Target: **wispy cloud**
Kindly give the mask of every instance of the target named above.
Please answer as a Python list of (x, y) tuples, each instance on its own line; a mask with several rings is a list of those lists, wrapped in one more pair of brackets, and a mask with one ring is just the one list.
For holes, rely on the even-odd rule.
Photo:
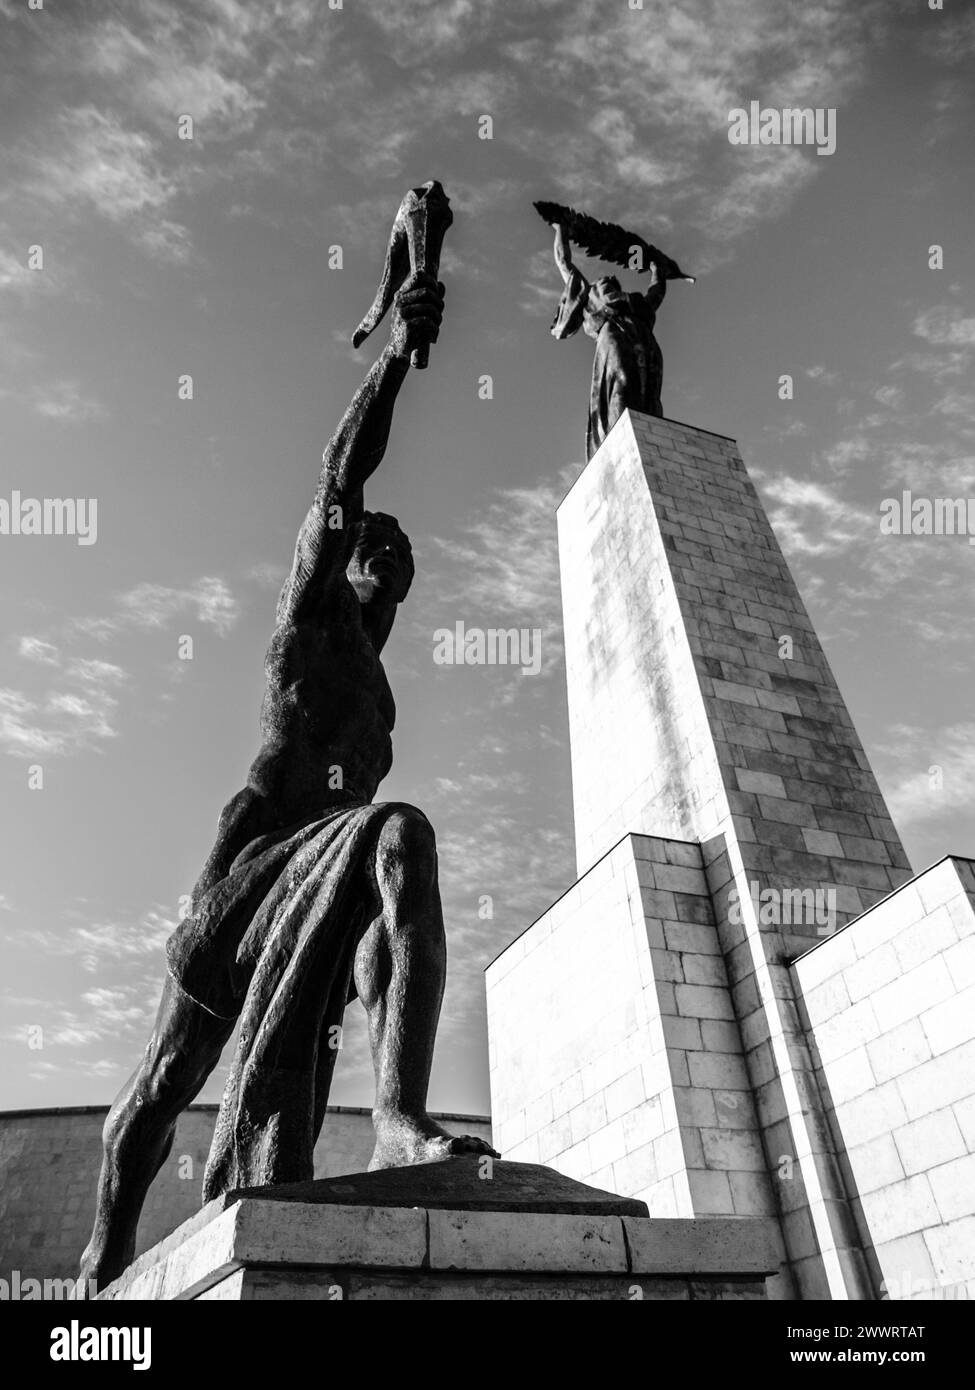
[(938, 14), (936, 23), (926, 28), (921, 41), (924, 51), (943, 63), (954, 64), (963, 63), (975, 53), (975, 12), (956, 10), (953, 13), (950, 6), (947, 12)]
[(294, 15), (296, 6), (277, 6), (279, 14), (263, 13), (230, 0), (200, 7), (198, 14), (153, 0), (143, 0), (124, 14), (108, 14), (91, 32), (83, 51), (82, 64), (97, 78), (120, 86), (148, 112), (165, 135), (174, 134), (176, 116), (190, 114), (210, 139), (250, 128), (263, 103), (261, 95), (233, 73), (244, 71), (256, 60), (255, 46), (272, 33), (275, 18), (286, 24), (289, 10)]
[(104, 419), (107, 414), (105, 407), (85, 390), (78, 380), (63, 380), (45, 384), (37, 384), (29, 394), (29, 402), (33, 410), (41, 416), (63, 424), (88, 423)]
[[(81, 73), (97, 81), (100, 97), (37, 119), (28, 147), (12, 141), (11, 158), (22, 189), (68, 215), (90, 208), (156, 258), (184, 264), (194, 255), (189, 193), (224, 185), (232, 195), (226, 211), (250, 202), (242, 183), (287, 180), (301, 193), (340, 152), (342, 165), (373, 181), (402, 176), (427, 146), (430, 121), (459, 149), (471, 149), (480, 115), (492, 116), (495, 144), (518, 156), (514, 173), (486, 176), (505, 191), (485, 203), (486, 212), (523, 202), (543, 170), (554, 191), (585, 200), (648, 232), (697, 234), (696, 268), (716, 265), (757, 222), (779, 216), (824, 166), (806, 150), (727, 145), (727, 112), (754, 97), (791, 105), (836, 105), (855, 91), (888, 23), (884, 5), (866, 0), (853, 11), (841, 0), (769, 8), (762, 0), (707, 0), (693, 16), (682, 6), (633, 11), (625, 4), (595, 10), (591, 0), (540, 0), (514, 7), (487, 0), (406, 0), (342, 14), (304, 0), (283, 0), (268, 9), (219, 0), (191, 8), (141, 0), (120, 12), (80, 12), (51, 35), (42, 74)], [(176, 120), (184, 114), (195, 120), (194, 140), (176, 140)], [(367, 42), (375, 61), (360, 61), (361, 43)], [(440, 65), (431, 84), (430, 62)]]
[[(597, 22), (591, 3), (559, 8), (543, 35), (511, 40), (506, 51), (539, 90), (549, 93), (555, 112), (582, 105), (590, 114), (571, 140), (549, 149), (553, 176), (560, 189), (615, 210), (619, 221), (652, 220), (652, 228), (695, 227), (707, 240), (694, 265), (707, 269), (727, 258), (735, 242), (760, 221), (778, 216), (820, 170), (810, 151), (727, 146), (728, 112), (756, 98), (769, 105), (839, 106), (863, 78), (872, 46), (882, 41), (885, 21), (882, 5), (859, 6), (856, 16), (838, 0), (811, 7), (784, 5), (772, 9), (753, 0), (737, 0), (732, 5), (703, 4), (692, 15), (685, 7), (600, 9)], [(530, 127), (521, 132), (525, 144), (538, 137)]]
[(953, 818), (975, 812), (975, 723), (963, 723), (940, 729), (901, 724), (892, 728), (880, 751), (890, 770), (887, 788), (887, 799), (896, 822), (907, 825), (942, 821), (949, 836)]
[(52, 689), (40, 698), (33, 698), (19, 690), (8, 688), (0, 689), (0, 749), (20, 758), (62, 756), (87, 750), (100, 751), (104, 742), (118, 736), (113, 720), (119, 703), (106, 683), (89, 679), (84, 690)]
[(19, 641), (19, 654), (28, 660), (51, 666), (56, 666), (60, 664), (60, 655), (59, 650), (54, 644), (33, 636), (22, 636)]
[(98, 616), (91, 615), (68, 618), (61, 629), (70, 640), (87, 636), (103, 643), (128, 630), (153, 630), (163, 628), (179, 618), (193, 620), (213, 628), (219, 636), (226, 637), (239, 620), (242, 606), (224, 579), (214, 576), (204, 576), (183, 588), (148, 582), (143, 583), (119, 594), (109, 612)]
[[(129, 673), (116, 662), (64, 652), (62, 646), (46, 637), (30, 634), (18, 638), (17, 652), (26, 665), (48, 680), (48, 688), (35, 692), (9, 687), (0, 690), (0, 750), (19, 757), (65, 756), (86, 751), (102, 751), (105, 743), (118, 736), (119, 691), (130, 679)], [(179, 618), (212, 627), (219, 636), (226, 638), (240, 617), (240, 604), (225, 581), (210, 575), (184, 588), (145, 583), (120, 594), (112, 611), (105, 616), (69, 618), (59, 626), (61, 643), (75, 643), (81, 638), (106, 643), (128, 632), (162, 630)]]
[(73, 1003), (48, 1001), (41, 1005), (33, 1004), (22, 1023), (13, 1023), (4, 1030), (7, 1041), (23, 1042), (39, 1028), (43, 1051), (46, 1055), (52, 1050), (63, 1055), (60, 1062), (44, 1057), (45, 1067), (56, 1070), (78, 1070), (97, 1076), (110, 1076), (122, 1069), (122, 1064), (106, 1058), (80, 1059), (74, 1055), (77, 1051), (94, 1047), (102, 1049), (109, 1043), (142, 1040), (151, 1026), (159, 994), (159, 981), (143, 977), (123, 984), (95, 987), (82, 991)]
[(944, 304), (934, 306), (918, 314), (914, 322), (914, 334), (933, 344), (957, 348), (975, 346), (975, 317), (966, 316), (957, 306)]
[(286, 566), (278, 562), (263, 561), (251, 566), (245, 577), (265, 589), (279, 590), (287, 577), (288, 571)]
[(32, 288), (38, 288), (45, 283), (49, 285), (44, 276), (28, 268), (25, 244), (23, 257), (19, 258), (8, 247), (0, 247), (0, 292), (9, 291), (25, 293)]
[(123, 124), (120, 119), (89, 104), (60, 114), (47, 152), (33, 162), (27, 192), (75, 215), (87, 206), (124, 230), (151, 252), (167, 259), (184, 260), (188, 254), (188, 235), (185, 229), (162, 214), (178, 193), (178, 179), (163, 170), (150, 137)]
[[(557, 480), (529, 487), (503, 489), (481, 507), (479, 516), (462, 524), (453, 538), (432, 537), (434, 552), (430, 565), (433, 591), (450, 595), (449, 607), (439, 598), (436, 611), (430, 610), (435, 626), (451, 627), (458, 619), (483, 628), (516, 626), (541, 629), (543, 646), (542, 672), (549, 674), (562, 662), (561, 603), (555, 517), (556, 509), (579, 469), (571, 466), (561, 471)], [(438, 581), (438, 561), (450, 568), (450, 583)]]
[(190, 613), (200, 623), (214, 628), (220, 636), (226, 636), (236, 624), (240, 612), (239, 603), (226, 583), (221, 578), (209, 576), (199, 579), (193, 586), (181, 589), (158, 584), (144, 583), (121, 595), (119, 621), (137, 627), (160, 628), (165, 626), (177, 616)]
[(47, 955), (73, 957), (86, 974), (100, 974), (116, 962), (160, 959), (164, 943), (176, 925), (176, 919), (168, 909), (159, 904), (155, 904), (133, 920), (91, 920), (86, 912), (76, 907), (66, 910), (66, 925), (44, 928), (18, 923), (4, 928), (4, 938), (8, 943), (31, 946)]
[(851, 544), (871, 529), (876, 532), (879, 524), (878, 517), (814, 481), (786, 476), (781, 478), (765, 479), (763, 490), (775, 505), (770, 509), (769, 518), (787, 554), (824, 556), (847, 550)]

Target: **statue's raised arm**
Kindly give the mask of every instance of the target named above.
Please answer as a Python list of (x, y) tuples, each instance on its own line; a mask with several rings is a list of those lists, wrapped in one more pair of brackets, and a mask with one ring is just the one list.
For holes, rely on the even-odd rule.
[(316, 494), (299, 532), (292, 568), (279, 602), (279, 619), (299, 619), (321, 602), (331, 581), (345, 573), (363, 510), (363, 487), (385, 457), (397, 396), (409, 370), (411, 357), (437, 341), (445, 299), (443, 287), (429, 271), (418, 270), (408, 278), (393, 300), (390, 338), (358, 389), (325, 449)]
[(554, 252), (555, 263), (562, 277), (564, 283), (568, 283), (574, 267), (572, 261), (570, 245), (565, 226), (562, 222), (555, 223)]

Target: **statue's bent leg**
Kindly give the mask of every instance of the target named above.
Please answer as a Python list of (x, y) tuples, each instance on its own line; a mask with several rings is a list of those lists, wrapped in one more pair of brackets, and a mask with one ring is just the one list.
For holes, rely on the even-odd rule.
[(223, 1047), (234, 1028), (234, 1021), (216, 1018), (194, 1001), (167, 975), (154, 1029), (141, 1062), (113, 1104), (103, 1130), (104, 1155), (99, 1181), (93, 1234), (80, 1264), (83, 1280), (95, 1280), (99, 1291), (118, 1276), (134, 1258), (138, 1222), (147, 1191), (170, 1151), (179, 1114), (193, 1100), (218, 1061)]
[(391, 815), (380, 832), (375, 857), (375, 876), (382, 910), (366, 930), (358, 946), (354, 966), (355, 986), (366, 1010), (376, 1079), (376, 1092), (373, 1118), (377, 1141), (370, 1169), (431, 1161), (460, 1153), (495, 1153), (485, 1141), (473, 1136), (453, 1137), (430, 1119), (425, 1108), (436, 1032), (444, 986), (446, 949), (438, 882), (435, 837), (429, 822), (420, 812), (404, 806)]

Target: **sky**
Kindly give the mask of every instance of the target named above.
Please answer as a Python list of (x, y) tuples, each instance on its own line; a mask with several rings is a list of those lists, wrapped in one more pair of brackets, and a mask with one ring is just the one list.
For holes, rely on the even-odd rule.
[[(398, 706), (393, 769), (378, 796), (421, 806), (437, 829), (450, 968), (430, 1098), (434, 1110), (488, 1111), (483, 966), (573, 882), (574, 853), (554, 508), (583, 466), (592, 342), (548, 336), (561, 285), (533, 199), (551, 198), (620, 224), (663, 246), (699, 282), (673, 285), (658, 319), (665, 415), (739, 440), (917, 871), (948, 852), (975, 856), (975, 721), (970, 702), (975, 550), (963, 536), (883, 535), (879, 521), (885, 497), (975, 497), (972, 112), (975, 8), (954, 0), (933, 11), (926, 0), (644, 0), (379, 0), (167, 3), (0, 0), (3, 132), (0, 154), (0, 496), (97, 498), (97, 538), (0, 534), (0, 1108), (108, 1104), (142, 1052), (160, 991), (164, 943), (211, 847), (220, 808), (242, 784), (257, 747), (263, 657), (298, 527), (313, 495), (322, 448), (385, 336), (383, 327), (357, 352), (349, 338), (375, 292), (391, 220), (407, 187), (440, 178), (455, 210), (442, 261), (446, 320), (427, 373), (411, 372), (399, 398), (388, 456), (367, 489), (367, 506), (396, 514), (412, 539), (418, 575), (384, 656)], [(437, 665), (433, 633), (457, 624), (540, 630), (541, 670)], [(836, 109), (836, 150), (729, 142), (729, 112), (750, 105)], [(361, 1010), (352, 1006), (331, 1101), (368, 1106), (373, 1091)], [(200, 1097), (220, 1099), (222, 1067)]]

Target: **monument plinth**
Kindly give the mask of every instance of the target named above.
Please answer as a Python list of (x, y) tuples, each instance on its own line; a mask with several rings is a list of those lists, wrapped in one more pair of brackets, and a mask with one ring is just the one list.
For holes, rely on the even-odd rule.
[(777, 1258), (769, 1224), (650, 1220), (642, 1203), (591, 1188), (540, 1166), (498, 1161), (487, 1171), (477, 1158), (458, 1158), (430, 1164), (228, 1194), (216, 1200), (138, 1260), (99, 1297), (104, 1301), (155, 1300), (614, 1300), (761, 1299)]
[[(578, 881), (490, 965), (487, 978), (493, 1133), (502, 1153), (645, 1199), (653, 1217), (774, 1216), (779, 1234), (782, 1277), (770, 1285), (774, 1297), (871, 1298), (918, 1268), (937, 1283), (975, 1274), (975, 1261), (962, 1253), (975, 1209), (970, 1103), (975, 1010), (965, 1002), (975, 879), (963, 860), (910, 881), (911, 868), (818, 639), (734, 440), (627, 409), (565, 497), (558, 514)], [(911, 1081), (911, 1068), (926, 1068), (943, 1126), (932, 1128), (923, 1085)], [(919, 1157), (915, 1124), (929, 1125), (931, 1143)]]

